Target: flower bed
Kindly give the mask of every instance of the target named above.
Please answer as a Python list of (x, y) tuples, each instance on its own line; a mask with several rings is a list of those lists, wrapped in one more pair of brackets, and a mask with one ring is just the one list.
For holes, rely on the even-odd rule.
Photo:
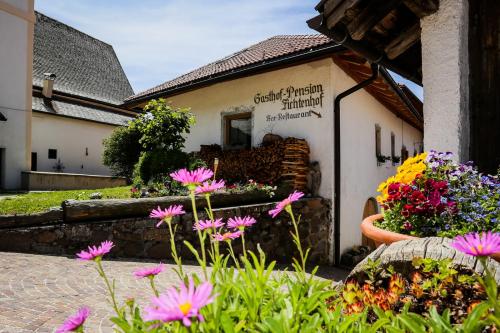
[[(80, 260), (93, 261), (109, 293), (110, 304), (115, 313), (112, 319), (120, 332), (345, 332), (357, 331), (424, 332), (431, 330), (435, 332), (466, 332), (495, 331), (500, 325), (500, 303), (498, 297), (498, 286), (486, 265), (487, 261), (484, 256), (500, 247), (500, 233), (489, 237), (458, 239), (454, 244), (455, 248), (478, 256), (486, 271), (485, 277), (471, 277), (464, 271), (450, 282), (447, 277), (455, 275), (445, 263), (423, 263), (422, 281), (415, 281), (415, 285), (424, 289), (423, 279), (455, 285), (460, 282), (467, 297), (471, 285), (480, 284), (483, 291), (474, 296), (480, 303), (473, 307), (470, 313), (459, 317), (453, 323), (448, 309), (439, 314), (436, 307), (425, 308), (415, 307), (413, 313), (407, 304), (401, 311), (389, 308), (384, 312), (380, 307), (386, 303), (373, 303), (369, 310), (355, 311), (346, 302), (350, 295), (344, 294), (338, 299), (331, 283), (314, 278), (315, 269), (310, 276), (305, 271), (309, 250), (303, 248), (300, 236), (300, 217), (296, 217), (291, 204), (302, 197), (302, 193), (295, 191), (269, 211), (269, 216), (287, 216), (292, 226), (291, 235), (297, 251), (293, 259), (293, 272), (289, 274), (272, 274), (275, 263), (267, 261), (266, 255), (259, 247), (254, 251), (248, 251), (245, 242), (247, 232), (259, 222), (250, 216), (235, 216), (226, 221), (215, 219), (209, 198), (216, 185), (209, 170), (201, 169), (192, 172), (183, 170), (173, 174), (174, 178), (189, 189), (194, 222), (194, 231), (201, 245), (197, 248), (185, 240), (182, 244), (193, 253), (203, 273), (190, 275), (185, 273), (175, 237), (177, 226), (172, 222), (174, 217), (184, 214), (184, 207), (178, 206), (158, 208), (151, 212), (151, 217), (155, 219), (158, 227), (165, 227), (169, 230), (170, 251), (175, 262), (179, 282), (165, 291), (157, 290), (154, 277), (162, 272), (164, 266), (149, 267), (136, 271), (135, 276), (149, 280), (152, 295), (149, 307), (141, 309), (132, 297), (123, 304), (115, 296), (114, 282), (109, 280), (101, 264), (103, 257), (113, 249), (113, 242), (104, 242), (98, 246), (93, 246), (76, 254)], [(373, 298), (378, 293), (384, 293), (393, 300), (406, 289), (398, 275), (393, 275), (384, 287), (384, 281), (359, 297)], [(84, 307), (61, 326), (58, 332), (82, 331), (86, 319), (92, 310)], [(195, 196), (197, 192), (203, 195), (207, 203), (207, 219), (199, 220)], [(235, 243), (240, 243), (243, 249), (241, 255), (236, 255), (234, 249)], [(347, 291), (355, 290), (347, 284)], [(338, 306), (332, 306), (332, 301), (338, 302)], [(441, 289), (424, 288), (431, 291)]]
[(394, 266), (381, 267), (380, 261), (369, 261), (364, 272), (354, 279), (349, 280), (344, 286), (341, 293), (341, 305), (347, 314), (361, 313), (367, 309), (370, 320), (374, 321), (378, 318), (373, 310), (376, 306), (385, 311), (390, 310), (400, 313), (406, 310), (413, 312), (429, 314), (432, 310), (442, 314), (445, 309), (449, 310), (451, 324), (461, 323), (474, 308), (487, 299), (486, 291), (482, 285), (479, 275), (470, 269), (453, 265), (451, 259), (437, 260), (429, 258), (417, 258), (413, 259), (411, 272), (403, 275), (395, 271)]
[(470, 163), (460, 164), (453, 162), (451, 153), (440, 153), (431, 151), (408, 159), (398, 169), (397, 174), (381, 184), (377, 190), (382, 194), (377, 198), (383, 209), (384, 220), (375, 221), (375, 226), (391, 231), (419, 237), (433, 236), (452, 237), (470, 232), (491, 231), (500, 231), (500, 182), (497, 176), (482, 175), (476, 171)]

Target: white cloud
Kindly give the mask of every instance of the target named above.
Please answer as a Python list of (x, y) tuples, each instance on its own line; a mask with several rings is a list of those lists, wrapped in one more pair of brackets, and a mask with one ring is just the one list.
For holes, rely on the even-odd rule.
[(314, 7), (317, 1), (285, 0), (178, 0), (162, 1), (158, 0), (136, 1), (110, 0), (106, 1), (90, 0), (85, 1), (51, 0), (36, 0), (36, 9), (47, 15), (76, 28), (113, 46), (135, 91), (139, 92), (161, 83), (276, 34), (313, 33), (304, 22), (315, 14)]

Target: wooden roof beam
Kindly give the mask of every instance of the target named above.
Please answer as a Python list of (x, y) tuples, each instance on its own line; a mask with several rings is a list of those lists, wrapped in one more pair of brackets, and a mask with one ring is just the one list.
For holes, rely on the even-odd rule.
[(328, 15), (326, 19), (327, 27), (330, 29), (334, 27), (345, 15), (345, 12), (349, 9), (357, 5), (361, 0), (328, 0), (325, 4), (325, 10), (329, 6), (333, 6), (333, 10), (330, 15)]
[(434, 13), (439, 9), (439, 0), (404, 0), (404, 4), (416, 15), (420, 18), (422, 18)]
[(370, 30), (402, 2), (402, 0), (371, 0), (369, 4), (346, 26), (353, 40), (361, 40), (369, 30)]
[(417, 22), (408, 29), (400, 34), (387, 45), (384, 50), (388, 58), (392, 60), (396, 58), (403, 53), (412, 46), (420, 39), (421, 33), (420, 22)]

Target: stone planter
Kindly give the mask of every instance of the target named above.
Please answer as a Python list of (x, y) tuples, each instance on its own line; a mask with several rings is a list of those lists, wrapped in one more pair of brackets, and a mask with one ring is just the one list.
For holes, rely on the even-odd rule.
[[(364, 236), (368, 238), (374, 242), (377, 247), (383, 244), (389, 245), (398, 241), (407, 240), (418, 239), (418, 237), (402, 234), (397, 233), (385, 230), (374, 226), (374, 221), (383, 219), (383, 214), (376, 214), (367, 217), (363, 221), (361, 225), (361, 230)], [(500, 262), (500, 253), (496, 253), (490, 256), (497, 261)]]

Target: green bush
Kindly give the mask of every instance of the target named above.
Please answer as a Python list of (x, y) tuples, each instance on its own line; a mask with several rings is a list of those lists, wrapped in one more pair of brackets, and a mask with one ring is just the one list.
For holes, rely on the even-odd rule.
[(156, 151), (152, 151), (142, 152), (138, 162), (137, 162), (134, 176), (139, 176), (144, 183), (148, 183), (150, 181), (156, 181), (160, 180), (176, 169), (182, 168), (186, 167), (189, 161), (189, 156), (186, 152), (178, 151), (154, 150)]
[(191, 154), (179, 151), (155, 150), (153, 151), (142, 152), (134, 170), (134, 182), (137, 183), (147, 184), (151, 182), (171, 182), (169, 174), (174, 171), (182, 168), (193, 169), (201, 166), (205, 166), (203, 161)]
[(114, 130), (110, 138), (104, 140), (105, 149), (103, 156), (103, 163), (109, 167), (114, 175), (127, 177), (131, 180), (132, 176), (135, 184), (146, 184), (150, 181), (158, 181), (175, 169), (188, 167), (193, 160), (183, 151), (186, 134), (190, 133), (190, 127), (196, 120), (188, 108), (174, 108), (163, 99), (152, 100), (144, 107), (144, 111), (126, 127), (120, 127)]
[(104, 146), (103, 159), (103, 164), (107, 166), (111, 169), (113, 175), (125, 177), (131, 179), (135, 164), (138, 162), (142, 148), (139, 142), (141, 136), (140, 132), (133, 128), (128, 126), (123, 127), (118, 127), (112, 132), (111, 136), (103, 141)]

